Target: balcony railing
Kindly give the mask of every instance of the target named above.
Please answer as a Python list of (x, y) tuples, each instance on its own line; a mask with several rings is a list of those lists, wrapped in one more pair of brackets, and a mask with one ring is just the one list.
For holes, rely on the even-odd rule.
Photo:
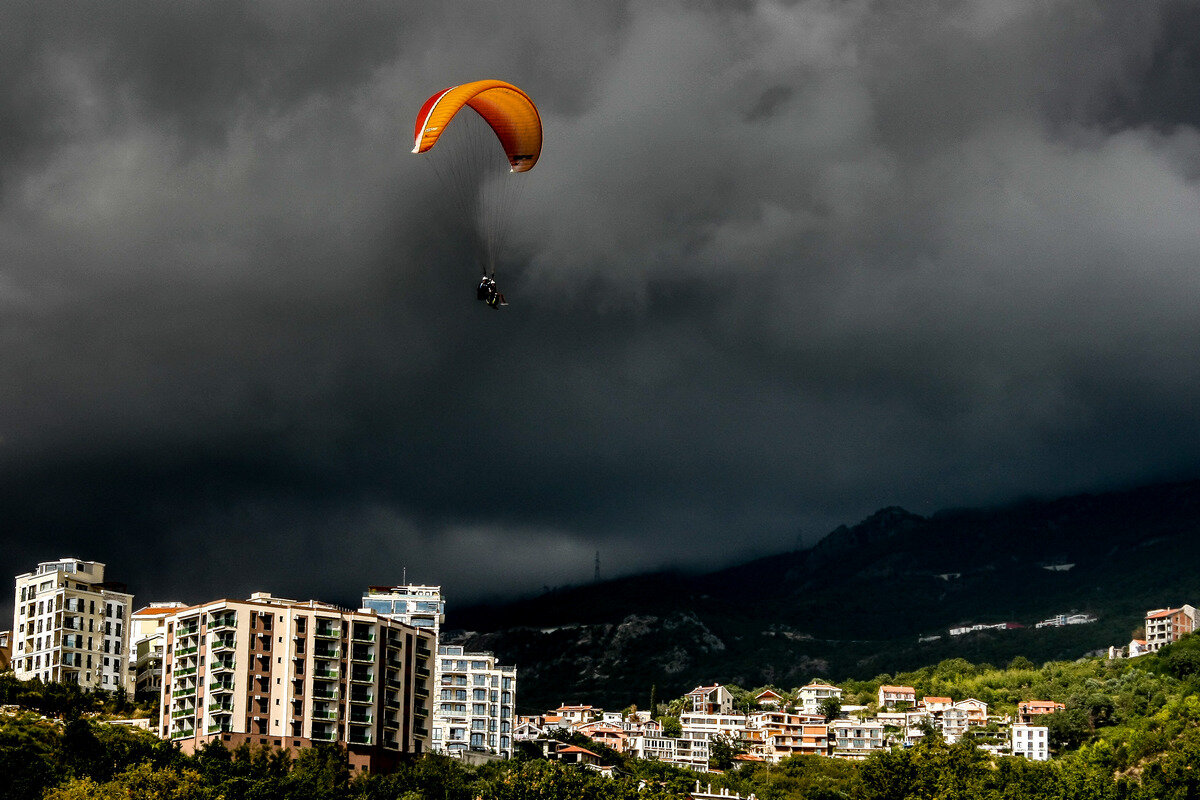
[(339, 673), (337, 670), (314, 668), (312, 673), (315, 679), (338, 679)]
[(225, 693), (233, 691), (233, 685), (220, 682), (214, 682), (209, 684), (209, 689), (210, 693)]
[(374, 699), (373, 695), (369, 693), (350, 693), (349, 702), (357, 704), (372, 704)]
[(233, 659), (227, 660), (214, 660), (210, 667), (210, 672), (214, 673), (226, 671), (232, 671), (235, 667), (235, 663)]
[(196, 674), (198, 668), (194, 666), (173, 670), (173, 676), (176, 678), (188, 677)]
[(341, 638), (341, 629), (337, 627), (317, 625), (314, 629), (314, 635), (319, 638)]
[(172, 698), (176, 698), (190, 696), (194, 695), (196, 692), (196, 687), (193, 686), (180, 689), (172, 690)]
[(337, 690), (314, 690), (312, 695), (314, 699), (327, 700), (337, 700), (339, 695)]
[(313, 730), (311, 737), (312, 741), (331, 742), (336, 740), (336, 732), (333, 730)]
[(335, 720), (339, 717), (336, 711), (319, 711), (315, 710), (311, 712), (312, 719)]

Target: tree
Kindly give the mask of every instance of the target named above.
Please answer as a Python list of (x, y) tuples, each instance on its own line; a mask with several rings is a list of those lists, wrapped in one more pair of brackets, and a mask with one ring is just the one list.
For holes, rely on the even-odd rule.
[(734, 764), (734, 756), (745, 753), (745, 749), (736, 738), (723, 735), (717, 735), (710, 740), (710, 766), (716, 769), (724, 771), (732, 768)]
[(662, 725), (664, 737), (678, 738), (682, 733), (682, 726), (680, 721), (677, 717), (669, 716), (665, 716), (658, 719)]
[(841, 713), (842, 704), (839, 698), (831, 696), (822, 700), (818, 706), (818, 712), (823, 716), (826, 723), (838, 718)]

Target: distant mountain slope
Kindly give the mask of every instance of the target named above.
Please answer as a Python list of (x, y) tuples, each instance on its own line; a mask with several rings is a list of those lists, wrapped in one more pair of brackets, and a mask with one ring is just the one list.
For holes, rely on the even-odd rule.
[[(560, 590), (510, 604), (482, 606), (452, 612), (446, 623), (455, 641), (494, 652), (519, 667), (519, 705), (533, 710), (581, 699), (613, 707), (647, 702), (652, 684), (661, 698), (679, 694), (702, 682), (797, 686), (817, 676), (840, 680), (912, 668), (954, 656), (1002, 663), (1021, 654), (1037, 660), (1076, 657), (1088, 651), (1128, 641), (1148, 608), (1200, 600), (1200, 480), (1047, 501), (1030, 501), (1002, 508), (943, 511), (927, 518), (889, 507), (850, 527), (840, 527), (809, 549), (784, 553), (701, 575), (655, 573)], [(947, 628), (958, 624), (1006, 621), (1022, 623), (1029, 629), (948, 637)], [(1096, 624), (1033, 631), (1036, 621), (1073, 610), (1097, 615)], [(940, 634), (941, 640), (919, 643), (918, 637)]]

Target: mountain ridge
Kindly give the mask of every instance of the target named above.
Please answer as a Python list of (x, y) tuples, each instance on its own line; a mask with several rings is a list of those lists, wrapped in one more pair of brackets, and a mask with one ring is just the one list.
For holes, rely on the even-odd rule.
[[(662, 571), (556, 590), (535, 598), (466, 608), (448, 616), (446, 640), (491, 651), (519, 667), (522, 707), (541, 709), (568, 699), (624, 705), (647, 697), (653, 684), (662, 696), (713, 681), (759, 686), (778, 681), (799, 685), (816, 676), (840, 681), (920, 666), (953, 656), (1006, 660), (1018, 655), (1044, 660), (1077, 657), (1085, 652), (1128, 641), (1147, 609), (1200, 599), (1200, 577), (1184, 567), (1200, 550), (1200, 481), (1185, 481), (977, 509), (948, 509), (924, 517), (891, 505), (851, 526), (839, 526), (808, 549), (787, 551), (696, 575)], [(1073, 610), (1097, 615), (1095, 625), (948, 636), (947, 628), (963, 623), (1034, 622)]]

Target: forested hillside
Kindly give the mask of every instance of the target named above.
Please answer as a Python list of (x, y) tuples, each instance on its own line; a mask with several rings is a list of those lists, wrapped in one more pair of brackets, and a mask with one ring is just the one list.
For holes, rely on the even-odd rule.
[(972, 800), (1052, 799), (1141, 800), (1200, 798), (1200, 776), (1193, 768), (1200, 760), (1200, 638), (1188, 637), (1156, 654), (1129, 661), (1092, 659), (1034, 665), (1021, 657), (1005, 669), (953, 660), (911, 672), (842, 684), (849, 700), (871, 695), (881, 678), (911, 684), (921, 693), (985, 698), (997, 711), (1012, 710), (1019, 699), (1039, 698), (1062, 701), (1067, 708), (1048, 717), (1056, 755), (1049, 763), (986, 755), (968, 739), (949, 746), (935, 733), (914, 747), (882, 752), (860, 763), (816, 756), (795, 756), (778, 765), (752, 764), (721, 774), (702, 775), (652, 762), (625, 758), (599, 745), (591, 746), (619, 769), (616, 778), (534, 758), (525, 750), (519, 759), (474, 768), (439, 756), (425, 756), (388, 775), (352, 774), (341, 751), (325, 747), (303, 750), (295, 761), (282, 753), (242, 747), (232, 753), (218, 743), (191, 757), (144, 731), (103, 723), (103, 716), (116, 710), (59, 689), (0, 675), (0, 701), (41, 708), (45, 715), (27, 709), (0, 714), (0, 800), (248, 800), (267, 797), (294, 800), (604, 800), (680, 800), (696, 781), (766, 800), (915, 800), (925, 798)]

